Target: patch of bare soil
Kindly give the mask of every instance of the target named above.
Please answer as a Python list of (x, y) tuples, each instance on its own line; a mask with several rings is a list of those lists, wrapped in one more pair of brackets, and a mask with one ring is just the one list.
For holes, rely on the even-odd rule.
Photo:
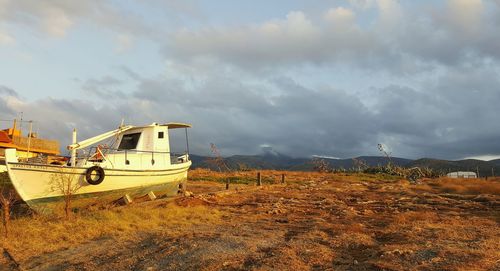
[(191, 208), (198, 205), (216, 209), (223, 214), (219, 224), (197, 223), (170, 230), (167, 222), (164, 227), (144, 230), (131, 235), (98, 239), (79, 244), (66, 249), (25, 258), (20, 263), (22, 270), (500, 270), (500, 196), (496, 194), (461, 194), (445, 193), (436, 186), (409, 185), (407, 181), (334, 175), (325, 174), (299, 182), (290, 181), (287, 185), (269, 185), (258, 188), (252, 185), (227, 192), (216, 193), (213, 186), (223, 189), (223, 184), (212, 182), (194, 183), (187, 189), (196, 193), (192, 196), (179, 198), (173, 202), (181, 208)]

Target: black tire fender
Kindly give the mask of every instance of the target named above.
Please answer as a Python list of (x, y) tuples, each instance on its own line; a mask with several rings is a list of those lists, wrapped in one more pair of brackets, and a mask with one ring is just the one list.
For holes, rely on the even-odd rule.
[[(88, 183), (92, 185), (97, 185), (103, 182), (103, 181), (105, 177), (105, 173), (103, 168), (98, 166), (93, 166), (89, 168), (88, 168), (85, 174), (85, 178)], [(99, 177), (97, 179), (93, 179), (92, 176), (92, 175), (95, 170), (95, 174)]]

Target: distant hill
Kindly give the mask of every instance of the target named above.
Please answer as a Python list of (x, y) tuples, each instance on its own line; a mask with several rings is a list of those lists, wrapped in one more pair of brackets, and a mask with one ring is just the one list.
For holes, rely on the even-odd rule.
[[(293, 158), (288, 156), (277, 154), (279, 155), (265, 154), (263, 155), (236, 155), (224, 158), (226, 165), (232, 169), (244, 170), (245, 169), (272, 169), (291, 170), (294, 166), (306, 163), (311, 159), (303, 158)], [(193, 163), (193, 168), (201, 167), (202, 168), (207, 168), (216, 169), (213, 163), (208, 162), (214, 158), (211, 157), (207, 157), (195, 155), (189, 155), (192, 159)]]
[[(354, 158), (342, 159), (322, 158), (318, 157), (315, 159), (322, 159), (327, 162), (330, 167), (336, 169), (347, 169), (345, 170), (356, 168), (357, 166), (354, 159), (355, 159), (365, 164), (370, 167), (386, 165), (389, 161), (388, 158), (379, 156), (361, 156)], [(290, 168), (292, 170), (299, 170), (310, 171), (314, 169), (314, 165), (311, 161), (316, 158), (311, 158), (302, 164), (296, 165)], [(405, 166), (413, 161), (410, 159), (400, 158), (396, 157), (392, 157), (391, 160), (392, 163), (399, 166)]]
[[(310, 171), (314, 169), (313, 158), (294, 158), (280, 154), (264, 154), (262, 155), (236, 155), (224, 158), (224, 162), (232, 169), (266, 169), (289, 170), (295, 170)], [(353, 159), (343, 159), (317, 158), (316, 159), (324, 159), (332, 168), (339, 168), (350, 169), (355, 167), (355, 163)], [(199, 168), (197, 167), (216, 169), (213, 164), (208, 162), (214, 158), (196, 155), (190, 155), (193, 162), (193, 168)], [(362, 156), (355, 158), (370, 166), (386, 165), (388, 161), (387, 157), (367, 156)], [(412, 162), (413, 160), (395, 157), (391, 159), (391, 162), (399, 166), (404, 166)]]
[[(238, 170), (253, 169), (270, 169), (300, 171), (310, 171), (314, 170), (313, 158), (295, 158), (277, 153), (268, 153), (260, 155), (236, 155), (224, 158), (224, 162), (232, 169)], [(391, 162), (396, 165), (406, 167), (425, 167), (445, 173), (456, 171), (474, 171), (479, 170), (480, 176), (492, 176), (492, 173), (500, 177), (500, 159), (488, 161), (469, 159), (454, 161), (426, 158), (414, 160), (396, 157), (391, 157)], [(356, 163), (352, 158), (346, 159), (319, 158), (327, 162), (331, 168), (340, 169), (338, 168), (348, 169), (352, 169), (356, 168)], [(190, 156), (193, 162), (193, 168), (210, 168), (217, 171), (217, 168), (209, 161), (214, 158), (192, 154)], [(371, 167), (376, 166), (388, 164), (388, 158), (379, 156), (362, 156), (354, 158), (360, 161)]]
[(500, 159), (493, 159), (495, 160), (490, 160), (489, 162), (498, 166), (500, 166)]
[[(332, 160), (328, 160), (331, 166), (335, 167), (352, 168), (356, 166), (354, 158), (355, 159), (363, 162), (367, 165), (371, 167), (376, 166), (386, 165), (389, 161), (388, 157), (376, 156), (361, 156), (359, 157), (346, 159)], [(391, 157), (390, 161), (394, 164), (400, 166), (405, 166), (413, 161), (412, 160), (403, 158), (395, 157)]]

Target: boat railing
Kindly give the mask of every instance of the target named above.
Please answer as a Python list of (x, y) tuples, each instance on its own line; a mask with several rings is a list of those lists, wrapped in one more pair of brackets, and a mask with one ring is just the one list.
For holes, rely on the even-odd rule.
[[(159, 163), (163, 165), (185, 163), (183, 162), (189, 161), (189, 156), (187, 152), (183, 153), (158, 151), (150, 151), (131, 149), (117, 149), (104, 146), (99, 146), (95, 147), (91, 147), (85, 158), (85, 162), (97, 162), (101, 163), (107, 161), (113, 166), (118, 163), (123, 163), (127, 165), (131, 164), (131, 155), (133, 155), (134, 161), (135, 163), (139, 163), (140, 166), (146, 166), (150, 165), (152, 166)], [(144, 154), (138, 156), (135, 154)]]

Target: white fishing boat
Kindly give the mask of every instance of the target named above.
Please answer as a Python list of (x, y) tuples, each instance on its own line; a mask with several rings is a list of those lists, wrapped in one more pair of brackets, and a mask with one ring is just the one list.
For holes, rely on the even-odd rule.
[[(70, 196), (84, 205), (99, 201), (111, 201), (125, 197), (129, 199), (140, 196), (148, 195), (160, 196), (164, 195), (171, 196), (176, 195), (185, 185), (188, 170), (191, 164), (189, 157), (189, 145), (187, 139), (187, 129), (192, 125), (180, 123), (170, 123), (164, 124), (153, 123), (153, 124), (139, 127), (133, 126), (122, 126), (115, 130), (78, 142), (76, 138), (76, 129), (73, 133), (73, 143), (67, 147), (71, 152), (71, 159), (69, 165), (54, 165), (42, 163), (34, 163), (18, 161), (15, 148), (5, 150), (6, 166), (11, 183), (22, 200), (35, 210), (42, 212), (53, 209), (53, 204), (61, 201), (66, 196)], [(169, 136), (169, 130), (184, 128), (186, 137), (186, 151), (179, 154), (173, 154), (170, 149)], [(95, 145), (107, 139), (115, 139), (111, 146)]]

